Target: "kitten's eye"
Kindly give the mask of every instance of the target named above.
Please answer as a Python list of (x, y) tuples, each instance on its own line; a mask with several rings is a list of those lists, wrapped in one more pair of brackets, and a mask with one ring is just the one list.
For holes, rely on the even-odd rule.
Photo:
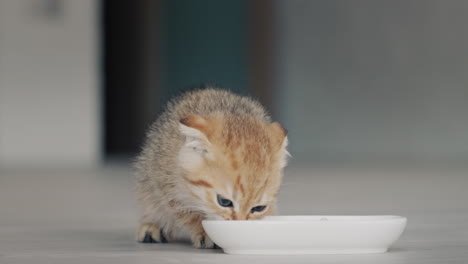
[(257, 212), (261, 212), (265, 210), (266, 208), (266, 206), (255, 206), (257, 207), (253, 207), (251, 210), (251, 213)]
[(221, 205), (223, 207), (233, 207), (233, 204), (231, 200), (227, 199), (224, 198), (219, 195), (217, 195), (217, 200), (220, 206)]

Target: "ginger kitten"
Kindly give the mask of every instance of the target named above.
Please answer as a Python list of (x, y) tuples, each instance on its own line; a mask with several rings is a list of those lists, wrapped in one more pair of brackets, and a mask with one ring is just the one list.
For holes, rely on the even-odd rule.
[(137, 236), (141, 243), (166, 242), (182, 238), (189, 237), (196, 248), (214, 248), (214, 244), (204, 231), (200, 221), (207, 219), (246, 220), (259, 219), (276, 213), (276, 199), (287, 157), (286, 146), (288, 142), (285, 129), (277, 122), (271, 123), (270, 118), (262, 106), (254, 100), (222, 90), (209, 88), (186, 93), (168, 103), (166, 110), (154, 123), (149, 130), (144, 147), (135, 164), (137, 172), (137, 183), (136, 187), (138, 203), (142, 210), (141, 223)]

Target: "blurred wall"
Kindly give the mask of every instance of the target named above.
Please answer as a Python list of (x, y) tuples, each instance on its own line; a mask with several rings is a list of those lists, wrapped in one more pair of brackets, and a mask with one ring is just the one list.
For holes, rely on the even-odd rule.
[(294, 0), (290, 1), (277, 1), (280, 20), (281, 62), (278, 71), (281, 90), (280, 100), (282, 119), (289, 131), (291, 152), (297, 159), (342, 160), (416, 159), (421, 160), (468, 160), (468, 1), (415, 0), (379, 1)]
[(98, 160), (100, 145), (99, 135), (98, 82), (98, 47), (97, 28), (98, 1), (90, 0), (13, 0), (0, 0), (0, 163), (4, 165), (18, 164), (71, 163), (92, 164)]

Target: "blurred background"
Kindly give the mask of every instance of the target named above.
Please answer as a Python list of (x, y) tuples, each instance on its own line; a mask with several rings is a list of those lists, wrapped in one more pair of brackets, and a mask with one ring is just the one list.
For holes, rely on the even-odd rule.
[[(137, 221), (131, 190), (132, 171), (129, 165), (140, 149), (147, 128), (163, 109), (168, 98), (209, 83), (258, 99), (289, 132), (291, 164), (286, 170), (280, 201), (281, 212), (287, 214), (402, 214), (410, 217), (410, 225), (398, 248), (407, 248), (393, 255), (392, 263), (406, 263), (410, 259), (428, 260), (427, 252), (447, 259), (432, 258), (436, 263), (465, 262), (468, 257), (468, 209), (466, 205), (468, 181), (468, 1), (410, 0), (379, 1), (367, 0), (270, 0), (200, 0), (142, 0), (128, 1), (106, 0), (0, 0), (0, 214), (0, 249), (0, 255), (15, 252), (19, 263), (24, 263), (19, 252), (24, 246), (21, 237), (48, 237), (48, 248), (61, 247), (65, 253), (81, 248), (84, 253), (96, 244), (104, 252), (115, 249), (111, 241), (123, 241), (120, 250), (135, 250), (133, 235)], [(52, 226), (76, 230), (78, 238), (69, 244), (60, 243), (69, 233), (47, 233)], [(86, 233), (91, 228), (108, 230), (102, 234)], [(459, 245), (460, 251), (450, 251), (447, 245)], [(45, 259), (50, 252), (35, 257)], [(440, 251), (432, 251), (437, 245)]]
[(259, 99), (289, 131), (291, 152), (296, 160), (328, 162), (395, 160), (400, 161), (468, 161), (468, 54), (465, 50), (468, 43), (468, 34), (466, 30), (468, 4), (464, 1), (261, 1), (178, 1), (2, 0), (0, 4), (0, 90), (0, 160), (2, 165), (65, 163), (98, 164), (114, 157), (127, 159), (137, 153), (144, 137), (144, 131), (161, 111), (168, 98), (183, 91), (205, 84), (214, 84)]

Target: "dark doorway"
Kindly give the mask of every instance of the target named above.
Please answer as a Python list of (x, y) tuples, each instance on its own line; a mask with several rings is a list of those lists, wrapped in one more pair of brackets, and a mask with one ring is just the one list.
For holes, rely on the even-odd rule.
[(103, 25), (104, 37), (103, 41), (104, 67), (105, 132), (104, 137), (106, 157), (113, 156), (132, 155), (138, 151), (144, 137), (146, 128), (157, 113), (158, 105), (158, 92), (160, 88), (160, 64), (159, 55), (161, 48), (159, 39), (160, 35), (160, 1), (127, 1), (103, 0)]
[(217, 84), (238, 93), (252, 95), (265, 104), (271, 109), (274, 91), (272, 85), (273, 66), (271, 54), (274, 41), (271, 30), (273, 9), (269, 1), (251, 1), (246, 0), (234, 1), (205, 0), (201, 1), (183, 0), (170, 1), (166, 0), (155, 1), (143, 0), (130, 1), (104, 0), (102, 9), (103, 13), (103, 55), (105, 118), (104, 148), (106, 157), (133, 156), (138, 152), (143, 141), (146, 129), (162, 110), (167, 100), (177, 94), (205, 83)]

